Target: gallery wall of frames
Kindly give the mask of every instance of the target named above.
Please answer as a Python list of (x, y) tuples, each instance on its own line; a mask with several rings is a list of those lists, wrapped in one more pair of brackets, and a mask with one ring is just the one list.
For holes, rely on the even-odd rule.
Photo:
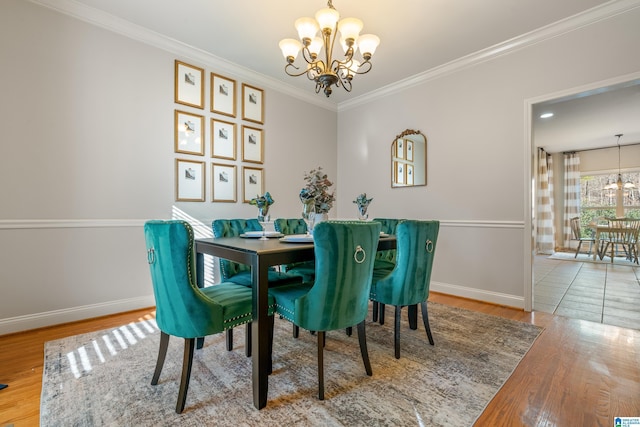
[[(174, 132), (175, 172), (175, 200), (182, 202), (216, 202), (237, 203), (239, 196), (241, 201), (247, 203), (258, 194), (264, 194), (264, 158), (264, 90), (243, 82), (239, 86), (236, 80), (175, 59), (175, 89)], [(208, 79), (209, 93), (204, 92)]]

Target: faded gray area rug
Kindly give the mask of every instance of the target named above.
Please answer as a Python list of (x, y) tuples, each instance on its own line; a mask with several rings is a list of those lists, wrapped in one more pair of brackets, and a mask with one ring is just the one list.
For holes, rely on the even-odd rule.
[(206, 337), (204, 349), (196, 351), (185, 410), (181, 416), (175, 413), (183, 350), (183, 340), (172, 336), (163, 372), (157, 387), (150, 384), (156, 360), (160, 335), (154, 321), (143, 321), (104, 331), (75, 336), (46, 343), (41, 406), (41, 426), (158, 426), (165, 425), (196, 426), (268, 426), (283, 425), (362, 426), (384, 425), (471, 426), (516, 367), (543, 329), (536, 326), (429, 302), (429, 317), (436, 346), (429, 346), (420, 315), (418, 330), (409, 330), (404, 309), (401, 336), (401, 360), (394, 359), (393, 342), (393, 308), (388, 308), (385, 326), (367, 322), (367, 338), (373, 376), (366, 375), (360, 354), (356, 330), (350, 338), (342, 331), (328, 332), (325, 350), (325, 402), (317, 399), (316, 337), (301, 329), (299, 339), (292, 339), (290, 323), (276, 318), (272, 375), (269, 379), (268, 406), (260, 411), (254, 408), (252, 401), (251, 360), (244, 355), (244, 327), (234, 329), (235, 349), (230, 352), (226, 351), (224, 334)]

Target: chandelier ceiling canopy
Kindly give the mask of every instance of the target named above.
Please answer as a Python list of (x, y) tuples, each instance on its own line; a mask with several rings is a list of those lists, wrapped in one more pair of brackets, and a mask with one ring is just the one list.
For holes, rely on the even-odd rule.
[[(379, 38), (372, 34), (359, 35), (363, 27), (363, 22), (356, 18), (344, 18), (340, 20), (340, 15), (329, 0), (326, 7), (317, 11), (314, 18), (305, 17), (297, 19), (294, 24), (300, 40), (290, 38), (281, 40), (279, 46), (286, 60), (285, 71), (288, 75), (295, 77), (305, 75), (316, 84), (316, 94), (322, 90), (327, 97), (331, 96), (333, 86), (340, 86), (350, 93), (354, 75), (368, 73), (372, 67), (370, 60), (380, 42)], [(341, 59), (335, 58), (339, 53), (334, 51), (337, 39), (343, 53)], [(294, 64), (301, 50), (303, 60), (302, 69)], [(360, 56), (355, 57), (358, 51)]]

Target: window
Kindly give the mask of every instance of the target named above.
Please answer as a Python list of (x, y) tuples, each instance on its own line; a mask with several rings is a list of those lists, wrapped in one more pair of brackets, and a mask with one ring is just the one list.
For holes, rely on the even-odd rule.
[[(581, 210), (580, 215), (582, 224), (588, 224), (600, 218), (609, 218), (616, 217), (617, 197), (617, 188), (615, 185), (618, 177), (618, 173), (609, 173), (607, 174), (585, 174), (581, 176)], [(623, 193), (622, 202), (624, 209), (624, 216), (632, 218), (640, 218), (640, 171), (633, 171), (622, 173), (622, 183), (633, 183), (636, 188), (623, 188)]]

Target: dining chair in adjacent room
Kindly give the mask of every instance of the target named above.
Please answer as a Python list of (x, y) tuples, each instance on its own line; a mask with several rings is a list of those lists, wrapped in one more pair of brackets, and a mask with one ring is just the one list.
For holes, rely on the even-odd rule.
[[(374, 280), (381, 278), (389, 274), (395, 266), (396, 250), (394, 249), (377, 251), (374, 266), (373, 276)], [(390, 218), (374, 218), (373, 221), (381, 223), (381, 232), (388, 234), (395, 235), (397, 225), (404, 219)], [(373, 302), (372, 313), (374, 322), (378, 321), (378, 313), (381, 312), (381, 323), (384, 324), (384, 306), (376, 302)]]
[[(232, 237), (237, 237), (248, 231), (261, 231), (263, 228), (259, 221), (254, 218), (248, 219), (217, 219), (212, 222), (213, 238)], [(252, 286), (251, 266), (224, 259), (219, 259), (220, 270), (223, 281), (229, 282), (248, 287)], [(268, 275), (268, 283), (269, 287), (274, 287), (289, 284), (298, 284), (302, 283), (302, 278), (296, 275), (286, 273), (275, 270), (275, 268), (270, 268)], [(247, 357), (251, 356), (251, 328), (247, 325), (245, 337), (245, 347)], [(233, 328), (227, 329), (227, 348), (230, 352), (233, 348)]]
[(439, 228), (439, 221), (427, 221), (407, 220), (398, 224), (396, 229), (397, 249), (395, 268), (386, 276), (372, 282), (370, 298), (373, 302), (395, 306), (394, 339), (395, 357), (400, 359), (400, 317), (402, 307), (421, 304), (423, 321), (430, 345), (434, 343), (428, 320), (427, 300), (429, 295), (430, 281)]
[(314, 227), (315, 262), (316, 268), (315, 282), (296, 286), (290, 285), (270, 289), (270, 293), (276, 298), (276, 312), (299, 327), (316, 332), (317, 338), (318, 368), (318, 399), (324, 400), (324, 356), (325, 332), (333, 330), (342, 329), (357, 325), (360, 350), (367, 375), (371, 376), (372, 372), (366, 344), (365, 320), (368, 313), (368, 304), (374, 260), (380, 232), (380, 224), (375, 222), (324, 221)]
[(583, 243), (588, 242), (589, 244), (589, 248), (588, 255), (591, 255), (592, 247), (595, 243), (595, 239), (593, 236), (587, 237), (583, 237), (580, 222), (580, 217), (575, 217), (570, 219), (570, 224), (572, 235), (571, 240), (579, 242), (574, 256), (576, 259), (579, 252)]
[[(250, 288), (229, 283), (223, 283), (199, 289), (196, 284), (194, 249), (194, 236), (192, 228), (187, 222), (179, 220), (152, 220), (145, 223), (144, 230), (148, 259), (156, 305), (156, 321), (161, 333), (158, 357), (151, 384), (157, 385), (165, 360), (170, 336), (185, 338), (184, 346), (183, 365), (176, 409), (177, 414), (184, 410), (188, 390), (196, 338), (219, 333), (232, 327), (252, 322), (252, 293)], [(274, 299), (269, 297), (269, 315), (272, 323)]]
[(604, 258), (608, 251), (612, 264), (621, 247), (625, 255), (626, 259), (637, 263), (638, 258), (637, 253), (638, 249), (637, 242), (638, 231), (640, 227), (640, 220), (629, 218), (619, 218), (608, 220), (609, 229), (603, 239), (604, 247), (600, 255), (600, 259)]

